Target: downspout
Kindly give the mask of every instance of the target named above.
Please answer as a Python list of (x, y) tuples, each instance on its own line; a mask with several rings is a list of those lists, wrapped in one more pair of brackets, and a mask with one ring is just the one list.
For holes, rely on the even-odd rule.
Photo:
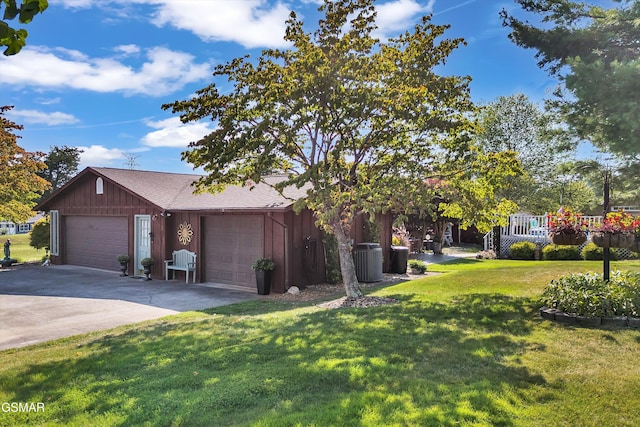
[(287, 225), (277, 220), (273, 217), (272, 212), (268, 212), (268, 215), (271, 220), (279, 225), (283, 228), (284, 232), (284, 250), (285, 254), (284, 277), (284, 282), (285, 292), (289, 287), (289, 274), (288, 267), (289, 263), (288, 240), (288, 229)]

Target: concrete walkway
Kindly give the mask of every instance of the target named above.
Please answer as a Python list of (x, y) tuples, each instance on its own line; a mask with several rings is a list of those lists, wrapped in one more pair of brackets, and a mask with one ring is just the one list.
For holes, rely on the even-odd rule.
[(19, 265), (5, 269), (0, 269), (0, 350), (25, 346), (50, 340), (158, 318), (185, 311), (198, 310), (259, 298), (254, 290), (210, 284), (186, 285), (182, 280), (168, 281), (158, 280), (146, 281), (140, 278), (122, 277), (116, 272), (71, 266), (55, 266), (45, 267), (30, 265)]
[(428, 264), (438, 264), (462, 258), (475, 258), (476, 254), (474, 253), (462, 253), (435, 255), (431, 253), (414, 253), (409, 255), (409, 259), (417, 259), (422, 261)]

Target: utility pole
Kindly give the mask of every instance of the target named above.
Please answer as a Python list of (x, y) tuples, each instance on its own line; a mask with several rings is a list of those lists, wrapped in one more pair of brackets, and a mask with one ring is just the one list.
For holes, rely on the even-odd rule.
[[(603, 249), (603, 280), (607, 283), (610, 279), (610, 248), (606, 245)], [(605, 220), (609, 211), (609, 181), (610, 173), (608, 170), (605, 173), (604, 188), (603, 218), (603, 222)]]

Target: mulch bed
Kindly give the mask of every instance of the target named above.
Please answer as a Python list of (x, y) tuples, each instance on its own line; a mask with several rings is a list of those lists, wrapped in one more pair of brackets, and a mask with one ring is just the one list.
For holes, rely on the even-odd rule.
[[(307, 286), (305, 289), (301, 289), (299, 293), (269, 294), (265, 298), (282, 301), (299, 302), (317, 302), (318, 307), (329, 309), (342, 308), (365, 308), (397, 303), (400, 302), (396, 299), (392, 298), (366, 295), (360, 298), (349, 298), (345, 296), (344, 286), (341, 284), (317, 284)], [(427, 273), (423, 275), (401, 274), (390, 274), (384, 273), (382, 282), (360, 283), (360, 288), (364, 291), (387, 286), (395, 284), (436, 273)], [(329, 299), (333, 297), (337, 297), (334, 299)]]

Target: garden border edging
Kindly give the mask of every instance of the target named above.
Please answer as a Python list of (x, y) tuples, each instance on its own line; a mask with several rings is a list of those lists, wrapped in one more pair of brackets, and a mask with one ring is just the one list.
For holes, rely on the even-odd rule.
[(623, 327), (635, 329), (640, 329), (640, 318), (619, 316), (613, 317), (586, 317), (564, 312), (556, 309), (545, 307), (540, 307), (540, 316), (544, 319), (566, 324), (584, 327)]

